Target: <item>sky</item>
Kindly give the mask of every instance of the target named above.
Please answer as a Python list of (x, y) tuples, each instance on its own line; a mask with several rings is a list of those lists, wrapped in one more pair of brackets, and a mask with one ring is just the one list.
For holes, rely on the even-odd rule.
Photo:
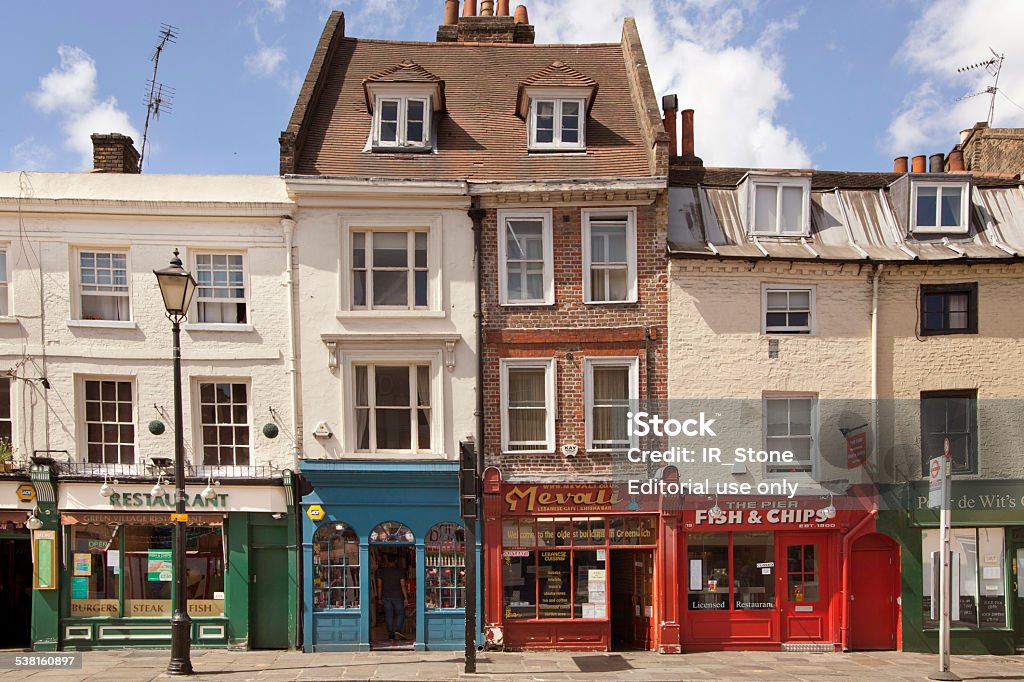
[[(987, 118), (993, 77), (984, 67), (961, 72), (957, 69), (993, 58), (991, 49), (1005, 56), (995, 101), (994, 127), (1024, 127), (1024, 0), (525, 0), (538, 42), (618, 42), (624, 16), (636, 17), (657, 96), (678, 93), (681, 108), (694, 108), (696, 152), (708, 166), (788, 167), (856, 171), (889, 171), (894, 156), (948, 152), (957, 141), (959, 131)], [(0, 30), (0, 63), (5, 65), (5, 104), (0, 110), (0, 170), (77, 171), (91, 167), (91, 132), (123, 132), (141, 145), (153, 52), (162, 23), (175, 26), (179, 37), (162, 52), (157, 80), (174, 90), (169, 109), (150, 124), (144, 166), (145, 173), (278, 174), (278, 136), (285, 127), (326, 18), (333, 9), (345, 11), (348, 37), (432, 41), (443, 14), (444, 0), (216, 0), (205, 2), (115, 0), (7, 2)]]

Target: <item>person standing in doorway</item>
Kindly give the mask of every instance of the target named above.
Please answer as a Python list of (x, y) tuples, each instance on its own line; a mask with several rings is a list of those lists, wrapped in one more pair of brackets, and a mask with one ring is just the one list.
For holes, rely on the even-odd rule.
[(385, 622), (389, 639), (394, 641), (398, 638), (407, 639), (402, 632), (405, 620), (405, 603), (407, 598), (405, 572), (397, 564), (395, 556), (388, 554), (385, 559), (385, 566), (378, 569), (376, 574), (377, 590), (381, 597), (385, 613)]

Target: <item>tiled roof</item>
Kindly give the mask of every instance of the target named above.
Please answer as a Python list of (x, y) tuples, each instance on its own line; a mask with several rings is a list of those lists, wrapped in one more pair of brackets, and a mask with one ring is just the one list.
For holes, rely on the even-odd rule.
[(439, 82), (441, 79), (414, 62), (410, 61), (404, 61), (399, 64), (384, 70), (365, 79), (366, 82), (391, 82), (404, 83), (408, 82), (431, 83)]
[[(298, 141), (293, 168), (300, 175), (354, 176), (488, 180), (650, 177), (652, 145), (645, 142), (638, 113), (654, 93), (635, 92), (624, 55), (626, 44), (540, 45), (523, 44), (402, 42), (334, 37), (328, 46), (326, 30), (285, 137), (293, 134)], [(372, 120), (365, 106), (364, 82), (406, 62), (413, 64), (392, 73), (422, 71), (444, 82), (447, 111), (438, 121), (436, 150), (432, 153), (408, 154), (365, 151)], [(600, 86), (601, 93), (588, 116), (586, 153), (546, 154), (528, 153), (526, 123), (515, 114), (519, 84), (548, 70), (557, 78), (568, 78), (569, 71)], [(555, 62), (572, 65), (572, 70), (553, 66)]]
[[(901, 176), (901, 174), (888, 172), (865, 172), (829, 171), (806, 169), (725, 168), (685, 166), (670, 168), (669, 179), (670, 186), (694, 186), (698, 184), (708, 187), (736, 187), (746, 174), (752, 171), (790, 173), (797, 172), (811, 175), (812, 189), (823, 190), (836, 188), (845, 189), (884, 189)], [(1020, 180), (1005, 174), (968, 173), (972, 175), (972, 185), (979, 187), (1014, 187), (1021, 184)]]
[(521, 82), (521, 85), (527, 87), (594, 87), (599, 84), (593, 78), (584, 75), (560, 61), (556, 61)]

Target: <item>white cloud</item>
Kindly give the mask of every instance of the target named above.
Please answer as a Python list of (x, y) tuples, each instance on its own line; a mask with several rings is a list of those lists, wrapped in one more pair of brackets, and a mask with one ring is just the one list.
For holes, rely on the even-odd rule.
[(53, 150), (44, 144), (38, 143), (34, 137), (30, 136), (17, 144), (10, 149), (10, 156), (13, 163), (13, 167), (22, 170), (34, 171), (45, 170), (53, 159), (54, 155)]
[[(530, 20), (537, 28), (539, 42), (576, 42), (619, 41), (624, 16), (635, 16), (657, 96), (677, 92), (681, 108), (695, 108), (695, 151), (708, 166), (809, 167), (811, 158), (804, 144), (777, 120), (779, 105), (789, 98), (779, 44), (786, 34), (796, 28), (798, 16), (751, 27), (754, 3), (741, 0), (605, 0), (597, 12), (591, 0), (532, 0), (530, 7)], [(741, 36), (755, 36), (744, 41)]]
[(285, 50), (278, 46), (274, 46), (260, 45), (253, 54), (249, 55), (245, 58), (245, 62), (250, 71), (259, 76), (268, 77), (276, 75), (281, 65), (285, 62), (287, 58)]
[[(88, 54), (79, 48), (71, 46), (61, 46), (57, 49), (61, 64), (40, 79), (39, 88), (30, 95), (30, 101), (41, 111), (58, 115), (65, 135), (64, 145), (78, 153), (85, 168), (92, 166), (92, 149), (91, 134), (117, 132), (131, 136), (138, 146), (142, 143), (138, 132), (132, 125), (126, 112), (120, 109), (117, 101), (113, 96), (99, 101), (96, 96), (98, 77), (95, 62)], [(31, 144), (17, 152), (21, 144), (12, 149), (12, 155), (27, 154), (34, 148)], [(23, 158), (40, 160), (44, 157), (37, 155)]]
[(283, 18), (283, 16), (288, 0), (264, 0), (264, 4), (267, 10), (279, 18)]
[(926, 154), (948, 150), (959, 140), (958, 131), (973, 126), (976, 121), (987, 121), (990, 95), (982, 95), (955, 102), (957, 97), (983, 91), (992, 84), (992, 77), (983, 67), (958, 74), (957, 69), (992, 58), (990, 47), (1006, 56), (998, 87), (1006, 96), (996, 95), (994, 127), (1024, 127), (1024, 111), (1005, 97), (1024, 106), (1024, 43), (1020, 38), (1020, 28), (1024, 23), (1024, 2), (1006, 2), (1002, 0), (939, 0), (925, 8), (920, 16), (909, 26), (907, 36), (896, 58), (922, 79), (894, 113), (888, 131), (886, 150), (893, 155)]

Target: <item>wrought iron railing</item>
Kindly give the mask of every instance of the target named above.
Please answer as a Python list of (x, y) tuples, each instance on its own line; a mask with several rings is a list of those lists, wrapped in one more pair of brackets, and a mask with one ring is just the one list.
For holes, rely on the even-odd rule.
[[(155, 479), (162, 475), (166, 477), (173, 474), (173, 466), (161, 467), (152, 462), (125, 464), (116, 463), (104, 464), (69, 460), (63, 461), (54, 459), (53, 466), (58, 476), (65, 478), (83, 477), (88, 478), (115, 478), (120, 480), (143, 479)], [(224, 466), (194, 465), (190, 462), (186, 462), (186, 478), (203, 479), (256, 479), (279, 478), (283, 477), (283, 469), (270, 465), (230, 465)]]

